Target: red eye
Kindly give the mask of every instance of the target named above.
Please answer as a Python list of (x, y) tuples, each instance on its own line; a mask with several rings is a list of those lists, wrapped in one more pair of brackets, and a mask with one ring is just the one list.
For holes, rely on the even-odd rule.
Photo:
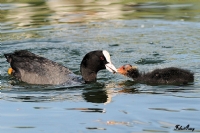
[(104, 56), (103, 58), (101, 55), (100, 60), (104, 60)]

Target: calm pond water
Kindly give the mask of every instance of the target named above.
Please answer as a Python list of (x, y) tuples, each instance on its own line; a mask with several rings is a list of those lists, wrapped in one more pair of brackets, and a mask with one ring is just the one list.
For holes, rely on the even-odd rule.
[[(178, 132), (174, 129), (177, 124), (186, 127), (189, 123), (189, 128), (194, 128), (194, 132), (200, 132), (200, 51), (200, 19), (199, 2), (195, 1), (176, 1), (170, 0), (163, 3), (142, 1), (143, 3), (132, 2), (128, 1), (83, 1), (47, 0), (46, 1), (38, 0), (31, 2), (27, 0), (5, 1), (1, 0), (1, 33), (0, 56), (0, 129), (2, 133), (83, 133), (103, 132), (108, 133), (123, 133)], [(98, 49), (107, 49), (111, 54), (111, 59), (116, 68), (128, 63), (137, 66), (142, 71), (148, 72), (158, 68), (162, 68), (172, 66), (192, 70), (195, 74), (195, 79), (194, 83), (184, 86), (162, 85), (157, 86), (135, 83), (130, 79), (118, 74), (111, 74), (105, 70), (98, 72), (98, 82), (92, 84), (72, 86), (39, 86), (16, 82), (13, 78), (8, 76), (7, 71), (9, 65), (5, 60), (3, 54), (20, 49), (25, 49), (60, 63), (64, 65), (77, 74), (80, 74), (79, 69), (80, 62), (85, 54), (90, 51)], [(187, 130), (182, 130), (179, 132), (192, 132)]]

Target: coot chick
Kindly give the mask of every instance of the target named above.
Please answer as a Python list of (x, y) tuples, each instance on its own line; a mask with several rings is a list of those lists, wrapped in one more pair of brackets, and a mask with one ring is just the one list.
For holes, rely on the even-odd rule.
[(145, 73), (140, 73), (137, 68), (138, 67), (132, 66), (129, 64), (125, 65), (121, 66), (123, 67), (118, 68), (118, 73), (119, 73), (126, 76), (131, 78), (136, 82), (144, 83), (149, 84), (155, 85), (162, 84), (167, 84), (176, 85), (187, 84), (194, 81), (194, 74), (188, 70), (186, 70), (174, 67), (170, 67), (161, 69), (156, 69), (151, 72)]
[(99, 70), (106, 69), (113, 73), (117, 72), (117, 70), (113, 64), (112, 64), (110, 59), (110, 55), (106, 50), (102, 50), (92, 51), (86, 54), (83, 59), (80, 66), (80, 69), (82, 77), (71, 72), (67, 67), (45, 58), (30, 52), (26, 50), (20, 50), (13, 53), (4, 54), (7, 60), (10, 64), (11, 68), (8, 69), (8, 73), (16, 78), (21, 81), (31, 84), (43, 84), (56, 85), (63, 84), (82, 83), (86, 83), (95, 82), (96, 80), (97, 74)]

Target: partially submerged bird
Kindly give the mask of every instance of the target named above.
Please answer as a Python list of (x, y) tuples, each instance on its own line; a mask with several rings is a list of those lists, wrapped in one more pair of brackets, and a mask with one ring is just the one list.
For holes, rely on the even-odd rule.
[(13, 76), (19, 80), (30, 84), (47, 84), (51, 85), (68, 84), (76, 83), (76, 82), (80, 83), (84, 83), (95, 82), (96, 80), (97, 74), (99, 70), (106, 69), (113, 73), (117, 72), (117, 70), (113, 64), (112, 64), (110, 59), (110, 55), (106, 50), (102, 50), (92, 51), (86, 54), (83, 59), (80, 66), (80, 69), (82, 77), (73, 73), (66, 67), (62, 65), (50, 60), (25, 50), (20, 50), (13, 53), (4, 54), (7, 60), (10, 64), (11, 68), (8, 69), (8, 74), (12, 75)]
[(194, 74), (188, 70), (186, 70), (174, 67), (170, 67), (161, 69), (156, 69), (151, 72), (145, 73), (140, 73), (137, 68), (138, 67), (132, 66), (129, 64), (125, 64), (127, 65), (124, 65), (119, 68), (118, 69), (118, 73), (119, 73), (126, 76), (131, 78), (136, 82), (144, 83), (149, 84), (155, 85), (160, 84), (167, 84), (176, 85), (187, 84), (194, 81)]

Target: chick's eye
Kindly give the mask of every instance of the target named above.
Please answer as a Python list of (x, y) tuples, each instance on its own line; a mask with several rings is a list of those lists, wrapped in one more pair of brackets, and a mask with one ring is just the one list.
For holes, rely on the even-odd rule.
[(104, 56), (103, 58), (101, 55), (100, 60), (104, 60)]

